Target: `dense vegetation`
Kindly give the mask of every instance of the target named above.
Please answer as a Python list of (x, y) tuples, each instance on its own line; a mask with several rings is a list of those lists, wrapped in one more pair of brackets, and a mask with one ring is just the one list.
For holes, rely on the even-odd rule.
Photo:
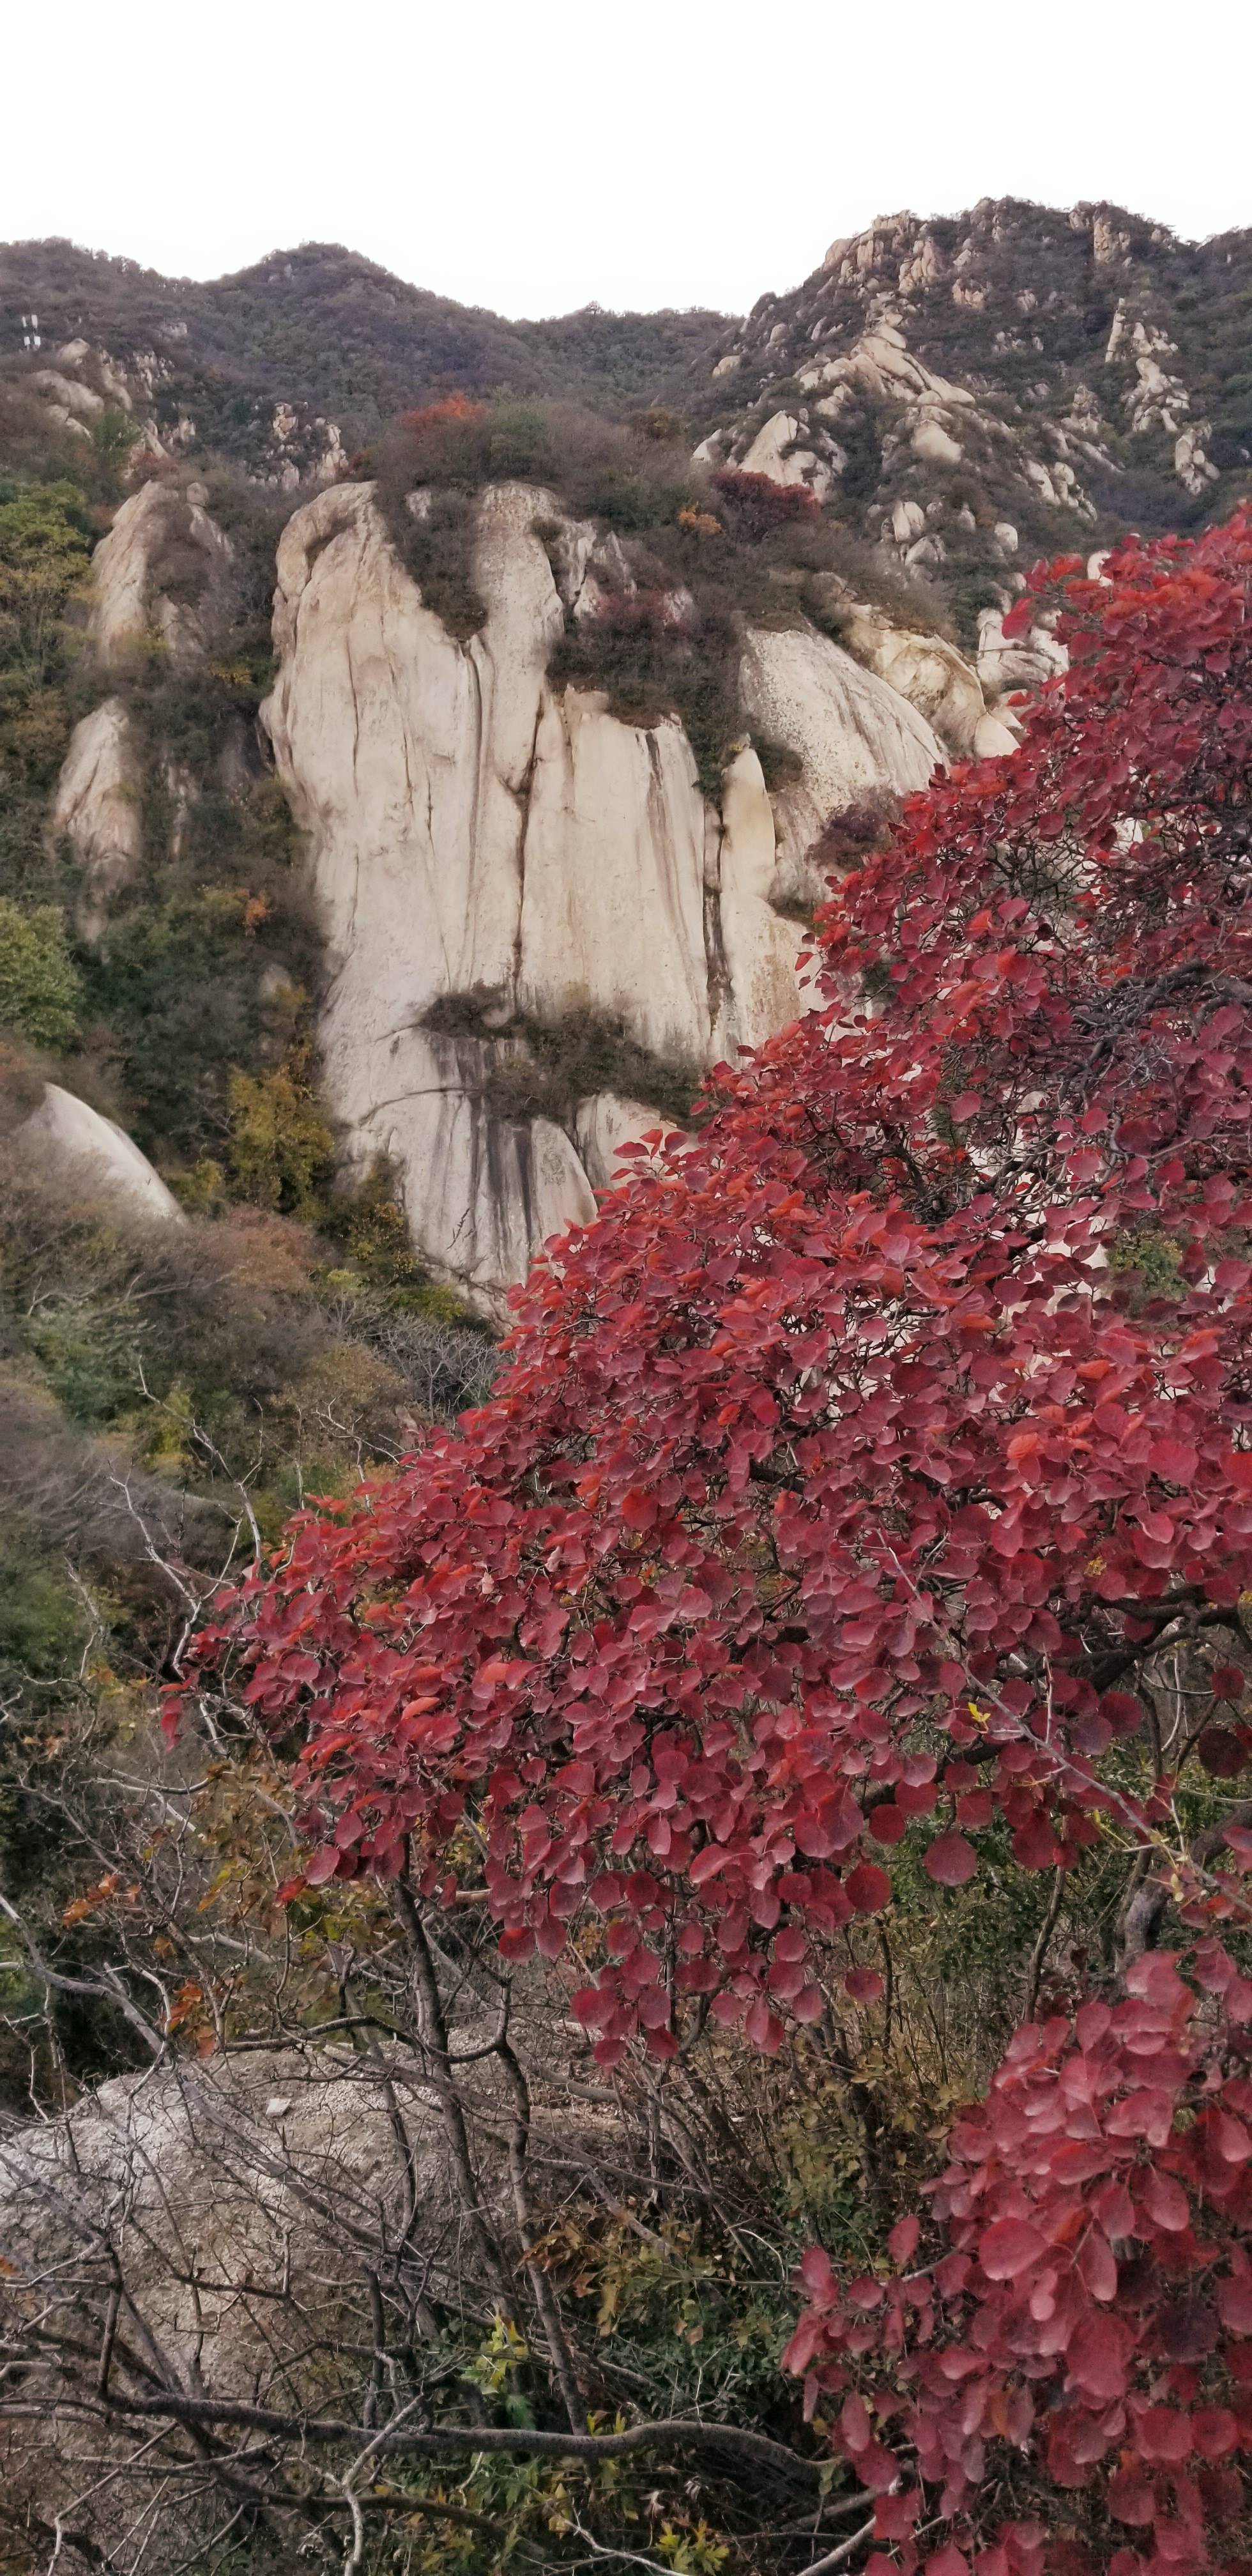
[[(535, 532), (544, 540), (568, 614), (548, 667), (554, 682), (603, 689), (615, 714), (642, 725), (676, 713), (685, 727), (705, 793), (716, 796), (729, 754), (746, 737), (738, 680), (746, 624), (832, 624), (831, 585), (894, 607), (901, 620), (923, 630), (946, 624), (934, 597), (857, 543), (805, 488), (692, 462), (681, 419), (654, 408), (618, 424), (561, 404), (472, 403), (459, 395), (409, 412), (387, 427), (364, 460), (373, 474), (394, 545), (451, 631), (467, 638), (486, 616), (473, 582), (474, 499), (492, 480), (515, 479), (537, 486)], [(603, 534), (590, 560), (593, 590), (571, 582), (566, 526), (544, 507), (544, 498)], [(766, 741), (757, 744), (769, 786), (784, 784), (786, 754)]]
[(273, 407), (279, 401), (337, 419), (350, 446), (368, 436), (405, 404), (456, 392), (485, 397), (500, 391), (574, 401), (611, 411), (666, 396), (725, 324), (712, 312), (616, 314), (594, 307), (552, 320), (514, 323), (407, 285), (357, 254), (333, 245), (303, 245), (212, 284), (167, 280), (128, 261), (84, 252), (65, 242), (11, 244), (0, 250), (0, 303), (14, 335), (20, 310), (37, 310), (48, 344), (83, 333), (127, 360), (148, 354), (158, 360), (157, 402), (163, 416), (193, 415), (200, 445), (252, 460), (265, 440)]
[[(201, 2558), (245, 2524), (254, 2565), (281, 2565), (294, 2536), (378, 2570), (631, 2563), (688, 2572), (927, 2568), (936, 2576), (1233, 2575), (1243, 2562), (1252, 2314), (1248, 1635), (1249, 818), (1251, 529), (1244, 518), (1191, 547), (1127, 548), (1098, 583), (1058, 565), (1052, 590), (1074, 656), (1008, 761), (955, 772), (861, 855), (819, 925), (826, 1005), (713, 1086), (699, 1139), (640, 1154), (638, 1176), (533, 1275), (493, 1400), (349, 1505), (305, 1511), (213, 1620), (171, 1697), (165, 1826), (115, 1778), (54, 1777), (36, 1731), (23, 1791), (57, 1817), (79, 1883), (58, 1933), (31, 1893), (25, 1928), (33, 2081), (50, 2085), (49, 2026), (85, 1997), (201, 2122), (218, 2189), (251, 2171), (315, 2201), (314, 2254), (214, 2250), (233, 2318), (270, 2318), (243, 2393), (222, 2313), (199, 2330), (194, 2381), (109, 2322), (118, 2279), (140, 2319), (158, 2318), (176, 2243), (145, 2273), (114, 2223), (8, 2293), (15, 2352), (54, 2423), (88, 2425), (141, 2528), (147, 2446), (159, 2444), (171, 2546)], [(366, 2209), (342, 2160), (303, 2166), (294, 2136), (256, 2147), (238, 2093), (257, 2047), (282, 2120), (302, 2065), (354, 2069), (362, 2122), (389, 2102), (394, 2179)], [(12, 2413), (14, 2490), (51, 2455)]]
[[(202, 621), (194, 665), (155, 638), (110, 670), (144, 773), (143, 858), (95, 925), (47, 809), (75, 719), (101, 699), (84, 617), (91, 556), (122, 494), (153, 469), (181, 497), (190, 469), (138, 457), (120, 409), (67, 434), (0, 369), (0, 1446), (0, 2569), (375, 2575), (639, 2566), (676, 2575), (1242, 2576), (1252, 2323), (1248, 1698), (1248, 1022), (1249, 524), (1121, 554), (1094, 584), (1071, 559), (1021, 612), (1060, 613), (1074, 659), (1009, 762), (956, 773), (896, 822), (875, 803), (831, 818), (817, 849), (844, 879), (816, 934), (825, 1006), (703, 1094), (694, 1124), (534, 1275), (505, 1362), (413, 1260), (387, 1169), (338, 1180), (312, 1040), (321, 963), (291, 834), (258, 734), (274, 541), (299, 495), (268, 482), (275, 401), (339, 417), (426, 597), (463, 638), (482, 623), (471, 552), (476, 496), (494, 478), (527, 482), (567, 618), (551, 667), (638, 721), (680, 713), (710, 790), (743, 729), (735, 674), (743, 619), (840, 625), (847, 594), (963, 636), (1005, 578), (991, 541), (1004, 459), (992, 442), (929, 477), (952, 548), (941, 580), (908, 579), (862, 537), (870, 504), (914, 473), (872, 401), (840, 425), (849, 463), (833, 499), (693, 459), (681, 371), (704, 393), (712, 316), (583, 317), (516, 327), (420, 296), (345, 253), (312, 248), (203, 289), (47, 244), (8, 255), (11, 294), (154, 369), (157, 418), (196, 415), (196, 468), (234, 552), (219, 596), (172, 509), (160, 591)], [(588, 1016), (508, 1030), (489, 1099), (502, 1116), (561, 1118), (602, 1087), (688, 1115), (697, 1080)], [(23, 1131), (49, 1074), (122, 1121), (177, 1191), (187, 1221), (156, 1229), (41, 1170)], [(1107, 292), (1077, 234), (1037, 270), (1043, 349), (1000, 351), (994, 398), (1045, 414), (1107, 330)], [(1204, 400), (1237, 446), (1243, 259), (1155, 245), (1134, 231), (1133, 258), (1170, 279), (1190, 367), (1218, 310)], [(1000, 214), (972, 279), (1003, 328), (1040, 210)], [(972, 314), (946, 292), (925, 304), (924, 355), (968, 373)], [(1185, 499), (1162, 451), (1140, 467), (1151, 509), (1200, 522), (1229, 491)], [(563, 514), (596, 524), (577, 577)], [(457, 996), (431, 1025), (480, 1032)]]
[[(5, 1456), (0, 1623), (0, 1881), (11, 1892), (45, 1852), (14, 1782), (23, 1727), (89, 1724), (159, 1674), (194, 1601), (209, 1594), (236, 1547), (277, 1530), (310, 1481), (328, 1490), (349, 1487), (363, 1465), (399, 1455), (417, 1420), (451, 1412), (490, 1382), (492, 1347), (415, 1264), (385, 1170), (346, 1190), (335, 1183), (333, 1139), (317, 1100), (306, 1021), (319, 965), (283, 804), (256, 748), (255, 712), (269, 679), (268, 594), (281, 507), (228, 468), (210, 468), (212, 509), (234, 545), (234, 585), (194, 669), (153, 645), (107, 680), (134, 724), (146, 781), (142, 867), (112, 899), (105, 931), (87, 936), (79, 871), (48, 826), (49, 801), (75, 722), (101, 695), (83, 615), (91, 554), (122, 494), (128, 441), (66, 434), (25, 394), (19, 372), (0, 383), (0, 1431)], [(118, 1120), (155, 1156), (192, 1218), (184, 1229), (154, 1228), (42, 1168), (21, 1135), (48, 1075)], [(99, 2035), (74, 2026), (65, 2053), (76, 2079), (99, 2066)], [(170, 595), (195, 596), (198, 573), (174, 551), (161, 573)]]

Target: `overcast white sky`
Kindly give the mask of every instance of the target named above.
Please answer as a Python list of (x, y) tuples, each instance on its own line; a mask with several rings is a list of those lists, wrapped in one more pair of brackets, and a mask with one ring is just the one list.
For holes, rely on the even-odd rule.
[(341, 240), (417, 284), (515, 316), (553, 314), (595, 299), (610, 307), (711, 304), (733, 313), (802, 279), (832, 239), (892, 210), (957, 211), (984, 195), (1016, 194), (1059, 204), (1107, 196), (1196, 237), (1252, 222), (1252, 0), (821, 0), (784, 9), (761, 0), (527, 0), (390, 0), (210, 1), (206, 8), (106, 9), (96, 0), (0, 0), (0, 239), (60, 234), (178, 275), (213, 277), (305, 239)]

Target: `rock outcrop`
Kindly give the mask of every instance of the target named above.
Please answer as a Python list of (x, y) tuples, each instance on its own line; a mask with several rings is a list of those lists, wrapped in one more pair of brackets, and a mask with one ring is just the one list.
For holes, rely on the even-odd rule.
[(184, 1222), (178, 1204), (143, 1153), (122, 1128), (77, 1097), (50, 1082), (38, 1107), (14, 1132), (14, 1142), (22, 1152), (37, 1157), (41, 1165), (58, 1166), (72, 1186), (86, 1196), (154, 1222)]
[(92, 565), (93, 600), (89, 632), (99, 661), (107, 671), (153, 636), (175, 659), (188, 660), (203, 649), (206, 620), (221, 600), (229, 578), (233, 552), (230, 541), (208, 513), (206, 486), (195, 480), (172, 482), (154, 479), (143, 484), (119, 508), (110, 531), (97, 548)]
[(78, 908), (79, 930), (90, 941), (101, 936), (110, 898), (132, 879), (142, 859), (142, 776), (129, 715), (122, 699), (112, 695), (77, 723), (52, 800), (51, 825), (54, 835), (67, 841), (83, 874), (83, 892)]
[(905, 795), (921, 789), (944, 759), (942, 743), (915, 707), (829, 638), (807, 628), (753, 629), (747, 638), (740, 678), (741, 697), (747, 716), (765, 739), (781, 744), (800, 761), (799, 778), (776, 793), (778, 898), (795, 903), (820, 899), (825, 881), (815, 876), (806, 857), (831, 815), (883, 794)]
[[(208, 627), (226, 604), (233, 575), (233, 548), (209, 513), (204, 483), (181, 478), (146, 482), (123, 502), (92, 560), (88, 640), (101, 675), (116, 678), (153, 642), (185, 669), (202, 657)], [(102, 935), (111, 898), (135, 876), (143, 857), (143, 756), (124, 698), (113, 693), (74, 728), (49, 813), (52, 832), (68, 843), (84, 879), (77, 920), (81, 936), (93, 941)]]
[(906, 700), (929, 723), (952, 758), (995, 758), (1014, 748), (1017, 735), (1003, 715), (991, 711), (980, 678), (946, 637), (906, 627), (887, 611), (847, 598), (837, 603), (844, 641), (855, 659)]
[[(967, 660), (975, 657), (980, 615), (1006, 613), (1032, 560), (1088, 547), (1131, 525), (1187, 527), (1197, 500), (1219, 517), (1243, 495), (1252, 458), (1247, 424), (1244, 311), (1252, 252), (1252, 233), (1230, 233), (1198, 246), (1119, 208), (1088, 204), (1058, 210), (1016, 199), (984, 200), (964, 214), (926, 220), (897, 212), (832, 245), (820, 267), (791, 293), (767, 295), (708, 351), (703, 397), (691, 406), (701, 456), (804, 483), (834, 507), (850, 536), (881, 551), (882, 567), (926, 586)], [(985, 695), (1020, 684), (995, 650), (978, 659)], [(1048, 656), (1038, 647), (1028, 685), (1037, 686)]]
[[(392, 546), (371, 486), (337, 485), (297, 512), (280, 542), (275, 627), (280, 676), (264, 713), (278, 769), (307, 846), (329, 954), (320, 1032), (326, 1100), (355, 1163), (386, 1155), (396, 1168), (416, 1246), (432, 1268), (494, 1310), (550, 1233), (589, 1218), (621, 1145), (712, 1064), (762, 1040), (796, 1012), (798, 926), (778, 908), (815, 897), (804, 855), (832, 810), (874, 790), (907, 791), (925, 784), (943, 747), (915, 708), (809, 624), (751, 633), (745, 652), (742, 698), (752, 729), (794, 754), (798, 781), (772, 804), (750, 745), (732, 763), (718, 804), (702, 795), (692, 750), (677, 720), (627, 724), (597, 690), (553, 689), (546, 668), (565, 616), (550, 558), (577, 565), (587, 549), (550, 494), (509, 482), (486, 490), (479, 505), (473, 578), (488, 612), (480, 632), (461, 645), (427, 606)], [(542, 1033), (543, 1100), (519, 1114), (537, 1033)]]

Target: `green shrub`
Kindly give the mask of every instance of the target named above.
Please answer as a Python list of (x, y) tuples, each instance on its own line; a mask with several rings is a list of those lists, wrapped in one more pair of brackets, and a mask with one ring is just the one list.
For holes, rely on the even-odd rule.
[(596, 617), (571, 622), (550, 659), (550, 675), (557, 686), (573, 684), (606, 691), (611, 712), (630, 725), (651, 726), (670, 714), (679, 717), (692, 748), (703, 793), (716, 798), (729, 749), (743, 730), (738, 698), (739, 630), (736, 620), (716, 600), (681, 617), (673, 612), (672, 595), (653, 591), (606, 599)]
[(560, 476), (561, 467), (551, 408), (540, 404), (495, 404), (488, 415), (488, 466), (491, 477), (548, 482)]
[[(53, 483), (0, 483), (0, 564), (8, 574), (22, 573), (58, 590), (62, 597), (83, 574), (91, 557), (92, 533), (85, 496), (76, 484), (64, 479)], [(18, 594), (0, 582), (0, 598), (15, 598)]]
[(107, 405), (102, 412), (94, 416), (90, 424), (91, 440), (98, 454), (112, 464), (121, 466), (140, 435), (139, 423), (119, 405)]
[(78, 1028), (81, 987), (67, 948), (63, 915), (57, 907), (45, 904), (25, 913), (8, 897), (0, 895), (0, 1026), (17, 1031), (37, 1045), (62, 1053), (73, 1044)]
[(315, 1218), (333, 1163), (333, 1136), (320, 1114), (301, 1067), (289, 1065), (258, 1077), (236, 1070), (229, 1081), (230, 1128), (229, 1167), (238, 1194), (253, 1205), (309, 1219)]
[(66, 1577), (64, 1567), (32, 1550), (26, 1533), (16, 1524), (0, 1525), (0, 1557), (4, 1565), (4, 1581), (0, 1588), (0, 1675), (15, 1672), (40, 1679), (73, 1667), (81, 1650), (85, 1627), (83, 1606)]
[[(69, 479), (20, 481), (0, 479), (0, 891), (34, 900), (62, 891), (45, 833), (45, 806), (68, 742), (72, 716), (65, 691), (80, 638), (69, 623), (91, 552), (91, 519), (83, 491)], [(7, 425), (0, 398), (0, 434)]]
[(653, 1105), (666, 1117), (681, 1122), (690, 1117), (702, 1080), (699, 1068), (663, 1059), (639, 1044), (617, 1018), (589, 1012), (571, 1013), (552, 1024), (519, 1015), (504, 1032), (485, 1024), (480, 1005), (469, 995), (450, 995), (433, 1004), (422, 1024), (437, 1034), (501, 1041), (482, 1091), (486, 1105), (497, 1117), (518, 1120), (540, 1117), (568, 1125), (579, 1102), (606, 1090)]
[(456, 486), (423, 491), (419, 496), (425, 506), (419, 516), (401, 499), (398, 514), (394, 502), (387, 514), (393, 542), (421, 591), (423, 604), (437, 615), (452, 636), (463, 643), (481, 628), (488, 611), (473, 578), (475, 495)]

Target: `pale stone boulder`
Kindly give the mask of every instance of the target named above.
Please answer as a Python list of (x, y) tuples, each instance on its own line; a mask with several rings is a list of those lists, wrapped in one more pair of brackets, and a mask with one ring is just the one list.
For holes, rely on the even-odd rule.
[(1006, 638), (1003, 630), (1004, 612), (988, 607), (979, 617), (979, 644), (976, 668), (987, 695), (994, 698), (1016, 691), (1035, 692), (1068, 666), (1067, 650), (1043, 627), (1035, 624), (1023, 638)]
[(976, 727), (970, 748), (971, 756), (978, 761), (1006, 757), (1018, 747), (1021, 735), (1017, 720), (1009, 709), (986, 712)]
[(799, 1003), (796, 957), (801, 941), (801, 925), (778, 913), (772, 899), (780, 889), (777, 827), (755, 750), (745, 749), (736, 756), (724, 775), (720, 811), (721, 836), (718, 855), (719, 915), (724, 969), (734, 1001), (723, 1051), (728, 1057), (742, 1048), (757, 1048), (795, 1016)]
[[(308, 839), (332, 962), (326, 1041), (337, 1051), (340, 1032), (357, 1060), (416, 1024), (434, 1000), (453, 992), (501, 1002), (508, 1017), (520, 923), (520, 841), (548, 635), (559, 631), (559, 605), (541, 544), (521, 542), (515, 619), (506, 598), (491, 649), (482, 635), (463, 650), (429, 609), (394, 553), (367, 485), (332, 486), (292, 517), (280, 540), (273, 630), (281, 671), (261, 714), (297, 824)], [(525, 592), (546, 578), (551, 610), (543, 633), (526, 635)], [(496, 721), (512, 758), (494, 758)]]
[(81, 369), (84, 364), (93, 360), (100, 384), (104, 387), (104, 400), (92, 390), (79, 385), (78, 392), (89, 392), (88, 408), (95, 410), (103, 408), (105, 402), (111, 401), (128, 414), (133, 412), (133, 398), (123, 373), (105, 349), (94, 349), (83, 337), (76, 337), (57, 348), (56, 355), (60, 365)]
[(1201, 422), (1182, 430), (1175, 442), (1174, 453), (1174, 468), (1178, 477), (1193, 497), (1203, 493), (1207, 484), (1220, 480), (1218, 472), (1204, 452), (1203, 439), (1211, 433), (1211, 423)]
[[(325, 1095), (355, 1161), (385, 1151), (397, 1166), (414, 1243), (436, 1274), (462, 1284), (492, 1312), (550, 1234), (591, 1214), (595, 1201), (573, 1145), (559, 1128), (497, 1116), (490, 1101), (497, 1056), (489, 1035), (515, 1018), (522, 937), (523, 860), (550, 649), (565, 620), (549, 562), (533, 523), (554, 505), (527, 486), (499, 486), (483, 497), (474, 578), (489, 611), (483, 629), (463, 647), (450, 636), (396, 556), (368, 485), (336, 485), (294, 515), (280, 542), (275, 620), (280, 676), (263, 715), (295, 817), (306, 838), (331, 969), (320, 1029)], [(452, 997), (466, 1005), (471, 1021), (463, 1035), (427, 1025), (432, 1008)]]
[(820, 500), (829, 489), (832, 477), (828, 467), (808, 448), (798, 443), (804, 436), (802, 423), (792, 414), (780, 412), (771, 417), (757, 434), (741, 460), (740, 470), (763, 475), (784, 485), (808, 485)]
[(144, 484), (120, 506), (110, 531), (93, 555), (90, 636), (102, 667), (115, 669), (154, 634), (176, 658), (194, 658), (204, 645), (204, 608), (199, 604), (166, 596), (160, 588), (161, 555), (173, 539), (193, 547), (203, 562), (206, 598), (211, 604), (223, 595), (233, 557), (232, 543), (207, 512), (205, 486), (192, 481), (183, 488), (154, 479)]
[(395, 1035), (389, 1048), (356, 1049), (350, 1027), (329, 1017), (323, 1024), (323, 1083), (325, 1095), (350, 1141), (351, 1160), (362, 1169), (379, 1153), (389, 1158), (399, 1175), (414, 1245), (435, 1275), (463, 1291), (472, 1307), (493, 1320), (503, 1319), (508, 1289), (522, 1280), (546, 1242), (594, 1216), (595, 1195), (574, 1143), (554, 1121), (496, 1114), (491, 1087), (501, 1059), (490, 1042), (413, 1028)]
[[(979, 730), (989, 719), (980, 679), (953, 644), (941, 637), (909, 630), (882, 609), (850, 603), (843, 610), (842, 640), (859, 663), (882, 679), (924, 717), (952, 756), (963, 759), (975, 754)], [(1004, 739), (1001, 748), (1012, 748), (1013, 737), (1001, 726)]]
[[(275, 627), (280, 677), (264, 712), (278, 768), (308, 847), (331, 966), (320, 1031), (325, 1093), (351, 1159), (394, 1158), (415, 1244), (428, 1264), (492, 1310), (553, 1231), (588, 1218), (595, 1200), (576, 1136), (549, 1120), (519, 1121), (501, 1110), (516, 1027), (587, 1019), (619, 1027), (636, 1046), (689, 1077), (795, 1014), (797, 991), (785, 968), (793, 934), (744, 875), (741, 829), (712, 831), (689, 743), (673, 719), (645, 728), (620, 722), (596, 691), (552, 692), (545, 667), (565, 620), (551, 555), (567, 598), (577, 601), (595, 559), (594, 530), (560, 520), (553, 496), (519, 485), (495, 486), (481, 498), (473, 576), (488, 611), (482, 630), (463, 646), (448, 634), (395, 554), (369, 486), (338, 485), (297, 512), (280, 541)], [(756, 763), (751, 764), (757, 846), (772, 862), (774, 822)]]
[(904, 795), (921, 790), (944, 760), (943, 747), (927, 721), (903, 698), (829, 638), (806, 626), (786, 629), (751, 629), (746, 640), (740, 675), (741, 698), (755, 730), (799, 755), (801, 779), (774, 793), (779, 865), (774, 892), (801, 901), (825, 891), (806, 858), (831, 815), (881, 795)]
[[(395, 552), (371, 485), (336, 485), (295, 513), (280, 541), (274, 631), (280, 674), (262, 715), (305, 848), (326, 942), (328, 970), (319, 1033), (325, 1099), (353, 1165), (385, 1153), (395, 1167), (413, 1241), (425, 1263), (494, 1314), (546, 1240), (592, 1215), (595, 1192), (616, 1179), (619, 1144), (659, 1122), (657, 1110), (612, 1089), (562, 1103), (559, 1032), (570, 1029), (572, 1077), (586, 1025), (656, 1061), (670, 1087), (763, 1042), (803, 1006), (795, 961), (805, 931), (794, 915), (821, 890), (805, 856), (833, 809), (922, 786), (945, 754), (917, 708), (812, 627), (754, 632), (744, 658), (744, 709), (753, 733), (796, 752), (798, 780), (770, 798), (755, 750), (742, 747), (710, 799), (678, 720), (626, 724), (595, 689), (555, 690), (546, 675), (553, 645), (603, 572), (620, 588), (630, 565), (611, 565), (593, 524), (566, 519), (552, 495), (517, 483), (491, 487), (479, 499), (472, 573), (487, 616), (468, 643), (454, 640)], [(527, 1032), (539, 1027), (558, 1036), (533, 1069)], [(532, 1070), (547, 1114), (526, 1111)]]
[(890, 517), (890, 529), (892, 537), (899, 546), (906, 547), (924, 534), (926, 524), (924, 511), (915, 500), (900, 497), (893, 506)]
[(48, 368), (36, 371), (29, 380), (32, 388), (48, 406), (61, 425), (80, 429), (106, 410), (104, 398), (97, 392), (58, 370)]
[(956, 466), (963, 458), (963, 448), (944, 428), (939, 420), (932, 415), (925, 415), (919, 420), (912, 433), (911, 443), (914, 453), (925, 461)]
[(52, 834), (68, 841), (85, 880), (78, 921), (83, 937), (93, 940), (100, 936), (112, 896), (135, 877), (142, 859), (141, 771), (131, 721), (123, 700), (113, 695), (76, 724), (58, 780), (51, 811)]
[(15, 1132), (15, 1140), (45, 1164), (53, 1165), (86, 1194), (126, 1214), (158, 1222), (185, 1222), (176, 1200), (133, 1140), (116, 1124), (58, 1086), (49, 1083), (38, 1107)]

